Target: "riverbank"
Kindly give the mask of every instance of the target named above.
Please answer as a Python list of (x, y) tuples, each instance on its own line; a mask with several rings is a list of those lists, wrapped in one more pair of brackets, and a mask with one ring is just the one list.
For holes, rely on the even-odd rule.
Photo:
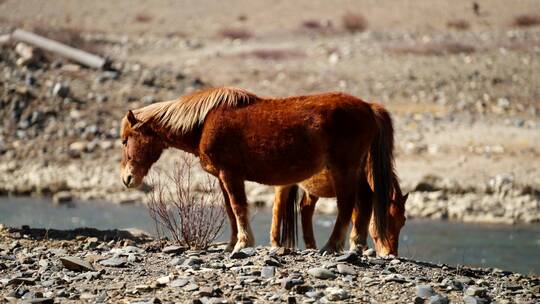
[[(116, 203), (144, 202), (145, 192), (124, 190), (119, 177), (120, 148), (119, 123), (126, 111), (164, 100), (169, 100), (203, 87), (224, 85), (242, 87), (262, 96), (286, 96), (331, 91), (343, 91), (367, 100), (380, 102), (392, 112), (395, 129), (395, 151), (397, 171), (405, 191), (412, 191), (407, 207), (407, 217), (510, 224), (540, 222), (540, 171), (534, 166), (540, 157), (540, 88), (536, 85), (540, 76), (540, 32), (538, 24), (520, 25), (519, 17), (537, 7), (535, 1), (527, 0), (510, 8), (502, 0), (487, 2), (476, 12), (447, 0), (435, 5), (429, 1), (421, 1), (412, 6), (385, 0), (376, 6), (360, 4), (356, 11), (346, 3), (335, 3), (330, 10), (326, 1), (295, 2), (286, 8), (275, 8), (291, 18), (267, 20), (263, 1), (251, 1), (249, 6), (237, 1), (222, 7), (212, 2), (188, 7), (156, 0), (146, 7), (153, 15), (144, 16), (128, 0), (106, 5), (92, 2), (79, 3), (76, 9), (64, 0), (54, 0), (55, 5), (44, 6), (38, 1), (0, 1), (0, 34), (7, 33), (15, 27), (25, 28), (110, 59), (112, 69), (105, 71), (86, 68), (55, 55), (12, 42), (2, 42), (0, 50), (0, 195), (28, 195), (52, 197), (57, 202), (76, 200), (98, 200)], [(257, 205), (270, 205), (274, 194), (271, 187), (247, 184), (248, 199)], [(169, 150), (156, 165), (162, 168), (170, 168), (179, 154)], [(362, 29), (349, 31), (344, 20), (349, 12), (365, 25)], [(330, 214), (335, 212), (335, 200), (320, 200), (318, 211)], [(131, 13), (128, 21), (99, 11), (112, 9)], [(200, 7), (205, 7), (205, 20), (194, 20)], [(399, 12), (399, 16), (416, 16), (412, 18), (397, 18), (388, 15), (388, 11)], [(36, 18), (23, 18), (26, 14), (40, 16)], [(66, 16), (57, 15), (60, 6)]]
[(199, 303), (266, 303), (272, 302), (305, 303), (335, 301), (354, 303), (375, 301), (389, 303), (449, 303), (488, 303), (493, 300), (499, 303), (532, 302), (538, 301), (540, 293), (540, 279), (536, 276), (527, 276), (497, 269), (483, 269), (432, 264), (403, 258), (382, 259), (373, 256), (371, 250), (359, 256), (349, 254), (323, 256), (312, 250), (295, 251), (281, 250), (274, 251), (266, 247), (249, 248), (234, 256), (222, 252), (219, 246), (196, 252), (172, 246), (162, 248), (154, 241), (113, 231), (103, 232), (85, 230), (47, 233), (43, 230), (15, 229), (3, 227), (0, 231), (0, 296), (7, 301), (35, 301), (31, 303), (74, 303), (82, 301), (91, 302), (152, 303), (195, 301)]

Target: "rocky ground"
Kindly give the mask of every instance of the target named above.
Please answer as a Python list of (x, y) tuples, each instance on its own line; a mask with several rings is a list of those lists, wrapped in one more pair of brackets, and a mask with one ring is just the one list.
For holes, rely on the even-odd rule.
[(117, 231), (80, 230), (76, 231), (40, 231), (27, 228), (15, 229), (1, 227), (0, 233), (0, 296), (8, 303), (102, 303), (106, 302), (125, 303), (173, 303), (189, 301), (195, 303), (263, 303), (276, 302), (299, 303), (325, 303), (330, 302), (363, 303), (381, 302), (388, 303), (534, 303), (540, 301), (540, 279), (535, 276), (526, 276), (497, 269), (477, 269), (426, 263), (402, 258), (378, 258), (370, 248), (361, 256), (348, 253), (341, 255), (321, 255), (314, 250), (292, 251), (283, 248), (275, 250), (266, 247), (248, 248), (232, 255), (223, 252), (221, 246), (213, 246), (206, 250), (190, 250), (169, 244), (161, 244), (143, 236)]
[[(540, 86), (540, 20), (536, 1), (522, 1), (510, 7), (500, 0), (483, 3), (477, 11), (468, 3), (418, 1), (412, 6), (392, 1), (378, 1), (376, 6), (363, 3), (352, 6), (344, 0), (329, 5), (326, 1), (298, 1), (290, 5), (265, 6), (264, 1), (233, 1), (226, 5), (203, 1), (198, 5), (186, 5), (159, 0), (138, 5), (123, 0), (108, 4), (89, 1), (73, 6), (71, 1), (57, 0), (50, 2), (0, 0), (0, 33), (7, 33), (15, 27), (21, 27), (107, 57), (112, 61), (112, 71), (99, 71), (85, 68), (56, 56), (10, 42), (0, 45), (0, 195), (48, 195), (61, 202), (74, 198), (125, 203), (144, 201), (144, 191), (124, 191), (118, 176), (119, 153), (118, 130), (120, 119), (127, 111), (156, 101), (173, 98), (204, 86), (231, 85), (246, 88), (258, 94), (279, 96), (339, 90), (382, 103), (392, 111), (396, 128), (396, 164), (404, 189), (413, 192), (407, 206), (407, 216), (495, 223), (540, 223), (540, 174), (537, 163), (540, 156)], [(270, 204), (273, 193), (270, 187), (248, 184), (249, 201)], [(165, 169), (173, 164), (177, 153), (170, 151), (156, 164)], [(318, 205), (321, 212), (335, 212), (334, 200), (324, 200)], [(356, 29), (344, 22), (345, 13), (356, 14)], [(531, 18), (528, 24), (517, 21), (525, 14)], [(114, 11), (125, 12), (121, 18)]]

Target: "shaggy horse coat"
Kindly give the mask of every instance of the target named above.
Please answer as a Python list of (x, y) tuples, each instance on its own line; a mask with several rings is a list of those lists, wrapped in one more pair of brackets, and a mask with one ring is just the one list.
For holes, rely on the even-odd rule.
[[(323, 170), (322, 172), (296, 185), (279, 186), (275, 188), (275, 193), (270, 240), (273, 247), (281, 246), (294, 247), (297, 239), (296, 222), (297, 210), (300, 210), (303, 237), (306, 248), (316, 249), (316, 243), (313, 231), (312, 219), (317, 201), (321, 197), (331, 198), (335, 196), (332, 179), (327, 170)], [(399, 236), (401, 230), (405, 223), (405, 204), (409, 194), (403, 195), (397, 178), (394, 177), (393, 194), (389, 210), (390, 217), (387, 227), (387, 241), (383, 242), (379, 239), (373, 222), (371, 218), (373, 193), (367, 181), (361, 184), (359, 188), (358, 201), (352, 215), (353, 226), (350, 235), (350, 251), (360, 251), (367, 248), (367, 241), (368, 229), (378, 254), (384, 256), (391, 254), (397, 256)], [(301, 198), (299, 201), (297, 192), (301, 192)], [(299, 191), (301, 187), (303, 192)]]
[(239, 250), (255, 244), (249, 223), (248, 208), (244, 186), (246, 180), (269, 185), (287, 185), (299, 183), (326, 169), (332, 177), (335, 192), (337, 197), (338, 213), (333, 231), (323, 250), (331, 252), (342, 250), (344, 239), (357, 198), (358, 188), (366, 175), (373, 181), (375, 199), (373, 204), (374, 218), (379, 236), (386, 240), (386, 227), (393, 175), (393, 132), (389, 114), (379, 105), (367, 103), (355, 97), (342, 93), (331, 93), (283, 98), (262, 98), (244, 90), (233, 88), (216, 88), (181, 97), (177, 100), (157, 103), (130, 112), (123, 118), (121, 134), (123, 149), (121, 168), (122, 180), (127, 187), (135, 187), (141, 184), (152, 164), (158, 160), (163, 150), (171, 147), (181, 149), (197, 156), (204, 170), (219, 178), (232, 231), (229, 249)]

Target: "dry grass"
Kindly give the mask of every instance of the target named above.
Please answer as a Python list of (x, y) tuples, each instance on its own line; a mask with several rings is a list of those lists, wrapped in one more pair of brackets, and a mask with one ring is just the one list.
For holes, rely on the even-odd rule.
[(135, 16), (134, 20), (137, 22), (142, 23), (148, 23), (152, 21), (153, 19), (154, 18), (150, 15), (145, 13), (139, 13)]
[(251, 38), (255, 36), (254, 35), (251, 31), (246, 29), (240, 28), (227, 27), (222, 29), (218, 32), (218, 36), (222, 38), (246, 40)]
[(540, 15), (534, 15), (524, 14), (515, 17), (513, 23), (511, 24), (517, 27), (529, 27), (536, 26), (540, 25)]
[(194, 166), (194, 159), (186, 157), (177, 162), (171, 175), (164, 174), (166, 181), (171, 183), (172, 187), (166, 185), (160, 176), (154, 176), (152, 182), (153, 189), (149, 193), (149, 200), (148, 207), (149, 213), (154, 222), (159, 237), (164, 234), (170, 236), (175, 243), (194, 249), (203, 249), (208, 247), (220, 234), (224, 224), (225, 215), (222, 193), (218, 189), (216, 181), (209, 176), (202, 183), (195, 185), (193, 180)]
[(468, 30), (470, 28), (470, 24), (467, 20), (463, 19), (454, 19), (456, 20), (451, 20), (447, 22), (447, 27), (450, 28), (462, 31)]
[(477, 50), (474, 46), (458, 42), (435, 42), (431, 43), (419, 44), (411, 45), (393, 46), (385, 48), (389, 51), (398, 54), (409, 54), (429, 56), (437, 56), (457, 54), (469, 54), (473, 53)]
[(361, 32), (367, 29), (368, 25), (367, 19), (362, 15), (361, 14), (351, 13), (347, 13), (342, 16), (342, 22), (345, 29), (350, 32)]

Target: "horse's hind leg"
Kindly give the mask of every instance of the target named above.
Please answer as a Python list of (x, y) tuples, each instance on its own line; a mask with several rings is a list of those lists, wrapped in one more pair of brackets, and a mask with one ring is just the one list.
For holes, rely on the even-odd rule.
[(312, 221), (315, 207), (318, 200), (318, 197), (310, 194), (306, 192), (303, 197), (301, 203), (301, 217), (303, 236), (306, 248), (311, 249), (316, 249), (316, 243), (313, 230), (313, 223)]
[(364, 177), (363, 180), (360, 184), (358, 194), (358, 200), (353, 212), (352, 219), (352, 223), (353, 225), (350, 236), (350, 251), (361, 252), (367, 248), (367, 238), (369, 225), (372, 213), (372, 201), (373, 193), (366, 179)]
[(238, 231), (237, 227), (237, 223), (235, 215), (231, 206), (231, 202), (230, 201), (229, 196), (223, 184), (220, 179), (219, 184), (221, 189), (223, 193), (225, 206), (231, 228), (231, 237), (229, 243), (226, 248), (225, 251), (232, 251), (237, 241), (237, 235)]
[(281, 246), (281, 241), (280, 232), (281, 222), (284, 216), (287, 200), (292, 187), (290, 186), (279, 186), (275, 188), (275, 196), (273, 205), (272, 220), (270, 238), (272, 248)]
[[(353, 209), (356, 202), (357, 190), (358, 185), (357, 178), (357, 174), (356, 170), (347, 169), (336, 172), (335, 169), (332, 173), (337, 200), (338, 214), (334, 228), (327, 243), (320, 251), (329, 253), (336, 252), (343, 250), (345, 238), (350, 222)], [(353, 166), (355, 169), (357, 166)]]
[[(235, 177), (224, 172), (220, 172), (219, 177), (228, 195), (233, 212), (236, 219), (237, 233), (237, 241), (232, 252), (240, 251), (239, 250), (246, 247), (252, 247), (254, 244), (254, 237), (249, 222), (249, 215), (246, 195), (245, 193), (244, 180)], [(230, 225), (233, 225), (232, 221)]]

